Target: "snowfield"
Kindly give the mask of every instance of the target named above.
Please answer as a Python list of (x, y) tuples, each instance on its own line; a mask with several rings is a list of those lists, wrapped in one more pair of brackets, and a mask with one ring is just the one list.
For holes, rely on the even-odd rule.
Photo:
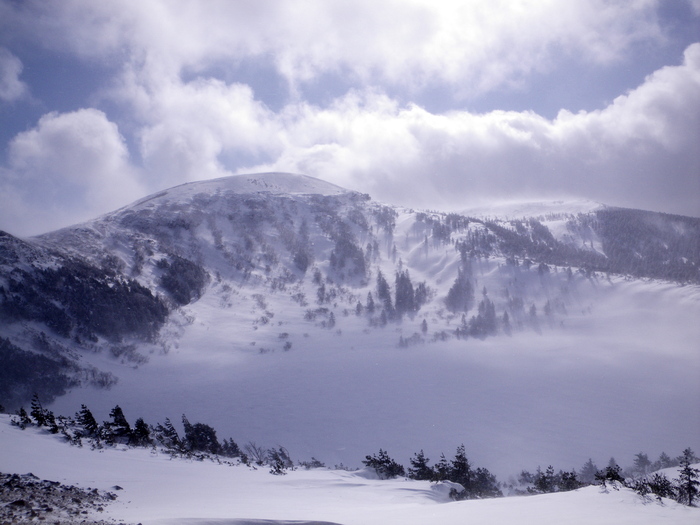
[(0, 472), (31, 473), (43, 479), (114, 492), (119, 496), (116, 501), (90, 518), (148, 525), (223, 525), (307, 523), (329, 522), (347, 525), (403, 525), (500, 524), (539, 525), (543, 523), (639, 525), (649, 524), (690, 525), (700, 521), (700, 509), (682, 506), (673, 501), (645, 501), (628, 489), (602, 491), (600, 487), (588, 487), (565, 493), (455, 502), (448, 500), (446, 488), (432, 483), (400, 479), (384, 481), (375, 479), (367, 470), (353, 472), (321, 469), (291, 471), (282, 476), (273, 476), (264, 467), (256, 470), (243, 466), (233, 466), (171, 458), (167, 455), (146, 449), (109, 448), (101, 450), (72, 447), (57, 437), (35, 428), (22, 430), (9, 424), (9, 416), (0, 414)]

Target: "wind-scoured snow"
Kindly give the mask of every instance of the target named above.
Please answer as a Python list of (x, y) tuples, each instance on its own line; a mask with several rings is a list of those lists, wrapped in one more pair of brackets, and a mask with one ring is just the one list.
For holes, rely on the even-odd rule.
[(154, 200), (159, 201), (181, 201), (190, 199), (195, 195), (203, 193), (217, 194), (223, 192), (228, 192), (241, 194), (258, 193), (297, 195), (313, 194), (318, 195), (337, 195), (349, 192), (348, 190), (313, 177), (297, 174), (271, 172), (248, 175), (237, 175), (183, 184), (155, 194), (140, 200), (127, 207), (130, 208), (138, 208)]
[(600, 203), (589, 200), (558, 200), (554, 201), (504, 201), (491, 203), (484, 206), (472, 207), (461, 210), (461, 214), (480, 218), (497, 217), (501, 219), (520, 219), (534, 217), (543, 217), (560, 214), (573, 215), (580, 213), (590, 213), (605, 206)]

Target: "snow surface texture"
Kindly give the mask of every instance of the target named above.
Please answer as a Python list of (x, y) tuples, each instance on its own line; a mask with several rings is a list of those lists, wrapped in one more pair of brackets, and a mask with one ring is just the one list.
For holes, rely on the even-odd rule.
[[(57, 414), (74, 414), (84, 402), (100, 421), (119, 403), (131, 423), (140, 416), (153, 425), (169, 417), (177, 426), (181, 415), (216, 428), (219, 439), (232, 437), (241, 447), (250, 441), (264, 447), (284, 446), (295, 460), (319, 459), (329, 465), (359, 466), (364, 457), (382, 448), (403, 465), (421, 448), (434, 464), (442, 451), (450, 457), (462, 442), (473, 465), (489, 468), (502, 482), (523, 470), (552, 464), (556, 469), (579, 469), (589, 457), (604, 466), (611, 455), (625, 466), (639, 450), (656, 458), (663, 450), (674, 456), (687, 447), (700, 450), (700, 351), (700, 287), (611, 275), (590, 275), (553, 266), (543, 273), (535, 266), (509, 264), (502, 255), (475, 258), (470, 266), (477, 304), (485, 287), (498, 315), (511, 311), (512, 334), (462, 340), (449, 335), (461, 325), (461, 316), (445, 310), (445, 300), (461, 262), (454, 243), (485, 229), (475, 222), (441, 240), (414, 211), (396, 209), (395, 226), (389, 233), (374, 218), (387, 210), (357, 194), (307, 177), (268, 173), (188, 184), (152, 196), (90, 223), (39, 237), (38, 242), (97, 262), (110, 255), (143, 285), (162, 293), (156, 261), (174, 254), (199, 262), (211, 276), (200, 298), (175, 310), (154, 345), (133, 342), (136, 354), (110, 352), (108, 345), (80, 354), (81, 365), (113, 373), (120, 381), (110, 389), (76, 388), (48, 407)], [(349, 213), (361, 202), (370, 226), (362, 230), (362, 217), (349, 216), (359, 247), (376, 241), (366, 277), (341, 276), (329, 264), (333, 243), (319, 224), (319, 195), (332, 198), (330, 212)], [(376, 296), (376, 277), (380, 269), (393, 289), (396, 271), (407, 268), (414, 284), (425, 281), (432, 291), (430, 301), (413, 316), (381, 326), (354, 310), (370, 291)], [(552, 207), (517, 207), (518, 214), (544, 214), (554, 236), (600, 254), (601, 241), (587, 232), (568, 231), (561, 216), (595, 209), (591, 203), (557, 204)], [(296, 233), (304, 220), (308, 226), (312, 265), (303, 274), (289, 262), (284, 226)], [(326, 295), (320, 304), (313, 270), (320, 271)], [(509, 309), (511, 299), (522, 299), (522, 308)], [(139, 268), (136, 255), (152, 253)], [(308, 310), (328, 309), (310, 317)], [(476, 303), (464, 317), (475, 315)]]
[(346, 525), (453, 525), (468, 523), (536, 525), (565, 522), (572, 525), (695, 525), (700, 518), (700, 509), (682, 506), (671, 500), (645, 501), (628, 489), (603, 491), (598, 487), (588, 487), (570, 492), (545, 495), (451, 502), (439, 484), (401, 479), (384, 481), (373, 479), (364, 471), (354, 472), (320, 469), (290, 471), (286, 476), (273, 476), (266, 469), (254, 470), (247, 467), (177, 459), (146, 449), (114, 449), (94, 450), (72, 447), (58, 437), (33, 428), (22, 430), (9, 424), (9, 416), (0, 415), (0, 437), (3, 447), (0, 463), (0, 472), (31, 472), (40, 478), (108, 491), (118, 484), (117, 499), (97, 514), (100, 519), (147, 525), (304, 525), (334, 523)]

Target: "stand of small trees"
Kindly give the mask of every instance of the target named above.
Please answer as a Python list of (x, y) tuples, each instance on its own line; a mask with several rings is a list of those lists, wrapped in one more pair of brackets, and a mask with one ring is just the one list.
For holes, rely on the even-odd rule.
[(116, 405), (110, 412), (110, 420), (99, 424), (89, 408), (83, 404), (73, 418), (63, 416), (55, 417), (51, 411), (44, 409), (37, 395), (32, 400), (31, 410), (29, 415), (24, 408), (20, 408), (10, 422), (23, 429), (29, 426), (45, 427), (53, 434), (62, 434), (72, 445), (83, 446), (83, 440), (95, 448), (120, 444), (137, 447), (160, 446), (172, 454), (188, 456), (200, 456), (213, 455), (231, 458), (240, 458), (243, 463), (247, 461), (234, 440), (230, 438), (220, 443), (213, 428), (203, 423), (192, 423), (183, 415), (184, 436), (181, 438), (168, 417), (163, 424), (159, 423), (155, 426), (148, 425), (143, 418), (138, 418), (132, 428), (120, 406)]
[(461, 444), (452, 460), (448, 461), (443, 454), (439, 462), (433, 468), (429, 464), (429, 459), (425, 457), (423, 450), (417, 453), (410, 460), (411, 466), (406, 473), (404, 467), (391, 458), (386, 451), (380, 449), (378, 454), (367, 456), (363, 462), (366, 466), (374, 469), (381, 479), (389, 479), (397, 477), (406, 476), (411, 479), (436, 482), (443, 481), (449, 481), (461, 485), (462, 489), (452, 488), (450, 492), (450, 497), (456, 500), (495, 497), (503, 496), (495, 476), (484, 468), (473, 468), (466, 456), (465, 447)]
[(676, 499), (679, 503), (694, 507), (700, 496), (700, 469), (693, 468), (691, 464), (699, 460), (690, 448), (686, 448), (678, 459), (679, 465), (679, 477), (674, 480), (670, 480), (662, 473), (657, 473), (627, 482), (626, 486), (632, 488), (641, 496), (645, 498), (655, 495), (657, 499), (666, 498)]
[[(62, 434), (71, 445), (82, 446), (85, 439), (94, 449), (119, 444), (137, 447), (161, 447), (171, 455), (200, 459), (236, 458), (245, 465), (269, 466), (272, 474), (280, 475), (295, 467), (285, 447), (267, 449), (250, 442), (244, 448), (244, 454), (232, 438), (219, 442), (214, 428), (203, 423), (191, 423), (183, 413), (184, 436), (180, 437), (169, 418), (154, 426), (147, 425), (142, 418), (137, 419), (132, 428), (118, 404), (110, 412), (110, 420), (99, 424), (87, 406), (83, 404), (74, 417), (56, 416), (42, 406), (39, 396), (34, 394), (30, 412), (21, 407), (11, 419), (12, 424), (23, 429), (29, 426), (45, 427), (50, 433)], [(596, 484), (618, 490), (622, 486), (635, 490), (642, 497), (670, 498), (689, 506), (695, 506), (700, 499), (700, 470), (691, 466), (700, 460), (689, 447), (674, 461), (664, 452), (656, 463), (651, 463), (646, 455), (641, 453), (635, 456), (635, 470), (646, 474), (636, 478), (626, 478), (612, 457), (606, 469), (598, 470), (590, 458), (580, 471), (555, 471), (551, 465), (543, 472), (539, 467), (534, 475), (524, 470), (519, 477), (519, 484), (526, 486), (526, 491), (520, 493), (539, 494), (574, 490), (585, 485)], [(461, 486), (461, 490), (452, 487), (449, 496), (456, 500), (503, 496), (502, 486), (486, 468), (473, 468), (467, 457), (464, 445), (460, 444), (453, 459), (448, 461), (443, 453), (438, 463), (431, 467), (422, 449), (411, 458), (408, 471), (381, 448), (378, 454), (368, 455), (362, 463), (375, 470), (382, 480), (406, 476), (411, 479), (436, 482), (449, 481)], [(679, 466), (678, 478), (670, 480), (662, 473), (657, 472), (647, 475), (646, 471), (658, 466), (665, 468)], [(324, 465), (315, 459), (310, 463), (300, 463), (309, 469)]]
[(520, 484), (526, 486), (527, 493), (532, 494), (540, 494), (569, 491), (574, 490), (590, 483), (585, 483), (581, 481), (575, 471), (566, 471), (560, 470), (556, 473), (553, 466), (549, 465), (544, 472), (539, 467), (534, 475), (526, 471), (522, 471), (519, 477)]
[(374, 455), (367, 455), (365, 460), (362, 461), (366, 466), (375, 470), (380, 479), (390, 479), (405, 476), (405, 471), (404, 467), (388, 456), (388, 453), (380, 448), (379, 453)]
[[(99, 424), (89, 408), (84, 403), (74, 417), (54, 416), (52, 412), (44, 409), (37, 395), (33, 398), (30, 414), (22, 407), (11, 420), (12, 424), (23, 429), (29, 426), (46, 427), (50, 432), (63, 435), (66, 441), (75, 446), (83, 446), (87, 444), (93, 448), (100, 448), (118, 445), (137, 447), (159, 447), (173, 456), (191, 458), (202, 460), (209, 459), (221, 462), (221, 458), (234, 459), (248, 466), (268, 466), (272, 474), (280, 475), (295, 467), (287, 449), (281, 446), (269, 449), (258, 446), (251, 442), (244, 447), (245, 454), (232, 438), (219, 441), (215, 428), (203, 423), (191, 423), (183, 413), (182, 420), (184, 435), (180, 435), (169, 418), (153, 426), (147, 424), (143, 418), (138, 418), (132, 428), (119, 404), (110, 411), (110, 420)], [(320, 462), (315, 460), (302, 464), (307, 468), (323, 466)]]
[[(551, 465), (544, 472), (538, 467), (535, 474), (522, 470), (517, 482), (526, 489), (515, 489), (516, 494), (538, 494), (573, 490), (586, 485), (599, 485), (605, 490), (611, 489), (618, 490), (622, 487), (632, 489), (645, 499), (652, 497), (673, 499), (685, 505), (694, 506), (700, 498), (700, 469), (695, 469), (691, 465), (699, 460), (689, 447), (675, 461), (663, 452), (658, 462), (652, 463), (645, 454), (640, 453), (635, 456), (635, 465), (631, 470), (633, 477), (627, 477), (620, 466), (612, 459), (604, 469), (598, 470), (590, 458), (579, 473), (573, 470), (569, 472), (560, 470), (557, 474)], [(656, 467), (667, 468), (680, 466), (679, 477), (670, 481), (663, 472), (647, 473)]]

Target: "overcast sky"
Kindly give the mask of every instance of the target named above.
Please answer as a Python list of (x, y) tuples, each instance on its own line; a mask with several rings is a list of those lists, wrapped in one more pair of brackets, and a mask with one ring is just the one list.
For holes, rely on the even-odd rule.
[(371, 195), (378, 200), (415, 207), (454, 210), (501, 200), (584, 198), (611, 204), (700, 217), (700, 0), (439, 0), (235, 0), (229, 1), (139, 0), (63, 0), (59, 2), (0, 0), (0, 228), (16, 235), (36, 234), (97, 216), (157, 190), (185, 182), (242, 173), (280, 171), (308, 174)]

